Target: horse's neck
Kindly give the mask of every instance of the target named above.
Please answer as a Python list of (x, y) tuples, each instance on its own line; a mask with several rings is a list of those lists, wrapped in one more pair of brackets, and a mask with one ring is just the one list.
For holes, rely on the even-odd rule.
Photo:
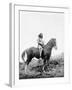
[(48, 43), (47, 46), (46, 44), (44, 48), (48, 51), (52, 51), (53, 46), (52, 45)]

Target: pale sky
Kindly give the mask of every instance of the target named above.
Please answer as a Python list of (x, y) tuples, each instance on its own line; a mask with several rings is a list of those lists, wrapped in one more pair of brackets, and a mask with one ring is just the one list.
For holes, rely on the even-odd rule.
[(22, 54), (22, 53), (25, 49), (33, 46), (37, 47), (37, 40), (38, 34), (42, 32), (44, 36), (44, 40), (46, 44), (51, 38), (56, 38), (57, 42), (57, 45), (58, 49), (56, 50), (53, 49), (52, 51), (52, 55), (55, 55), (60, 53), (64, 51), (64, 14), (62, 13), (50, 13), (34, 12), (27, 12), (21, 11), (20, 14), (20, 54)]

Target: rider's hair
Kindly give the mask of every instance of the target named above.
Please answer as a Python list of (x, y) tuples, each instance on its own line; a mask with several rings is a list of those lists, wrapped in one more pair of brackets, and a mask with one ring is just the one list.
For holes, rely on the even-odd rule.
[(43, 38), (43, 33), (41, 33), (37, 36), (40, 38)]

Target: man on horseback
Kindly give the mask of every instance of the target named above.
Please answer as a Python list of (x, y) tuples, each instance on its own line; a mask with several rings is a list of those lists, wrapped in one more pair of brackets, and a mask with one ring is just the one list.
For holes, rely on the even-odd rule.
[(41, 57), (42, 51), (44, 47), (43, 34), (44, 33), (40, 33), (38, 36), (38, 37), (37, 41), (40, 54), (40, 59), (41, 61)]
[[(38, 41), (37, 39), (38, 47), (39, 48), (34, 47), (30, 47), (29, 49), (24, 50), (22, 54), (22, 58), (25, 62), (25, 72), (26, 74), (27, 67), (33, 58), (36, 57), (38, 59), (41, 59), (39, 58), (43, 59), (43, 65), (44, 63), (43, 70), (45, 70), (45, 68), (46, 62), (48, 65), (49, 60), (51, 56), (51, 53), (53, 48), (57, 49), (56, 40), (55, 38), (50, 39), (48, 43), (45, 45), (44, 46), (43, 35), (41, 32), (38, 36)], [(43, 56), (42, 53), (42, 49), (43, 51)], [(26, 59), (25, 61), (25, 57), (26, 55)], [(39, 50), (38, 51), (38, 49), (39, 49)], [(41, 60), (39, 60), (39, 61), (40, 61)]]

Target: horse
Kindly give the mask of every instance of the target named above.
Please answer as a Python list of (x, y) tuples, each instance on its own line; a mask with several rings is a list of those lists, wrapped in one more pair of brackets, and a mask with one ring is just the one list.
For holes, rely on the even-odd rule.
[[(49, 62), (49, 61), (53, 47), (56, 49), (57, 49), (56, 40), (57, 39), (54, 38), (50, 39), (48, 43), (45, 45), (44, 44), (43, 50), (41, 56), (41, 57), (43, 61), (43, 63), (44, 65)], [(22, 54), (22, 58), (25, 62), (26, 67), (25, 65), (25, 72), (27, 67), (28, 66), (32, 59), (32, 58), (36, 57), (38, 60), (40, 57), (40, 53), (38, 48), (34, 47), (31, 47), (25, 50), (24, 51)], [(25, 59), (25, 55), (27, 55), (27, 57), (26, 61), (25, 61), (24, 57)]]

